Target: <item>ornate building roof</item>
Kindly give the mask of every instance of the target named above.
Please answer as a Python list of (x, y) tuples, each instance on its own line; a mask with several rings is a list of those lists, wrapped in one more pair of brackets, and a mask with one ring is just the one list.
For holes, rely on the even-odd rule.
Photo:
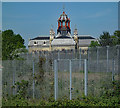
[(64, 10), (63, 12), (58, 19), (58, 24), (57, 35), (59, 32), (62, 33), (62, 31), (66, 31), (68, 34), (68, 32), (71, 33), (70, 24), (70, 18), (67, 18), (69, 17), (65, 14)]
[(75, 42), (70, 33), (71, 32), (70, 25), (70, 20), (67, 15), (66, 15), (64, 11), (63, 12), (60, 16), (58, 20), (58, 25), (57, 34), (58, 34), (53, 40), (51, 44), (53, 46), (67, 46), (65, 45), (75, 46)]
[(50, 30), (50, 32), (49, 36), (41, 36), (31, 39), (30, 40), (28, 44), (28, 47), (33, 47), (37, 48), (35, 47), (39, 48), (38, 47), (42, 49), (43, 47), (47, 47), (51, 50), (52, 47), (57, 46), (57, 48), (63, 46), (61, 47), (65, 46), (65, 48), (70, 47), (68, 48), (73, 48), (78, 49), (80, 47), (88, 47), (90, 45), (91, 41), (95, 41), (97, 40), (93, 37), (89, 35), (78, 35), (78, 31), (77, 28), (75, 28), (74, 33), (74, 34), (75, 35), (71, 36), (70, 19), (71, 18), (68, 18), (67, 14), (65, 14), (64, 10), (63, 12), (58, 19), (58, 23), (57, 34), (56, 36), (55, 33), (53, 29)]

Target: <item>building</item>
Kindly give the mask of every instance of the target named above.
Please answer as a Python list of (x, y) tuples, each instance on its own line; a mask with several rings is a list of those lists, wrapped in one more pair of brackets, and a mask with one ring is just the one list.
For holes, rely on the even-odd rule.
[(37, 38), (30, 39), (28, 44), (29, 52), (40, 51), (45, 51), (62, 50), (68, 50), (77, 49), (81, 48), (87, 50), (89, 45), (90, 45), (91, 41), (96, 41), (96, 39), (89, 35), (78, 35), (78, 31), (77, 28), (75, 28), (73, 37), (71, 34), (70, 21), (70, 17), (69, 19), (67, 15), (66, 15), (64, 11), (63, 12), (58, 19), (58, 23), (57, 34), (55, 37), (55, 33), (53, 29), (50, 30), (50, 33), (48, 37), (44, 36), (40, 37), (42, 36), (35, 37)]

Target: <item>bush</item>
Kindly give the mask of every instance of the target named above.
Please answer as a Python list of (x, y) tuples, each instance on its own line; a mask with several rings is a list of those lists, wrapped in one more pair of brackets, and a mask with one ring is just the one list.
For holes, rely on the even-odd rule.
[(3, 98), (3, 106), (47, 106), (56, 107), (56, 108), (60, 106), (64, 107), (68, 106), (67, 107), (89, 106), (111, 106), (120, 107), (120, 82), (118, 81), (114, 81), (112, 85), (112, 89), (106, 90), (105, 91), (105, 92), (102, 97), (95, 97), (91, 96), (85, 97), (84, 95), (75, 99), (70, 100), (67, 98), (57, 99), (59, 100), (55, 101), (54, 98), (50, 98), (47, 100), (40, 99), (42, 100), (36, 99), (25, 99), (26, 88), (28, 84), (27, 81), (22, 81), (16, 84), (19, 85), (21, 89), (18, 90), (20, 90), (19, 95), (13, 96), (7, 98)]
[(15, 84), (18, 90), (17, 91), (17, 97), (25, 98), (27, 93), (27, 90), (29, 82), (24, 80), (20, 81), (22, 82), (16, 82)]

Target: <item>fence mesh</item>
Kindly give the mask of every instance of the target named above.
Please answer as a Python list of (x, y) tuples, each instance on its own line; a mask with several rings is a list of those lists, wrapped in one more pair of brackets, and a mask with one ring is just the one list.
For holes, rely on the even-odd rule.
[[(120, 46), (116, 46), (112, 47), (102, 47), (90, 48), (86, 51), (82, 50), (81, 49), (77, 51), (71, 50), (61, 51), (41, 52), (37, 52), (29, 54), (29, 53), (24, 54), (20, 54), (20, 60), (6, 60), (2, 61), (2, 67), (3, 65), (2, 74), (2, 82), (3, 88), (2, 86), (3, 95), (4, 97), (18, 94), (20, 93), (20, 89), (24, 91), (23, 93), (26, 93), (25, 97), (27, 98), (48, 99), (52, 97), (54, 97), (54, 83), (55, 85), (54, 78), (55, 78), (54, 73), (54, 60), (57, 60), (58, 80), (58, 98), (62, 98), (65, 97), (69, 99), (71, 94), (73, 99), (74, 98), (78, 98), (76, 97), (81, 96), (84, 94), (85, 87), (84, 59), (87, 59), (87, 66), (88, 76), (87, 81), (88, 79), (87, 85), (88, 89), (87, 90), (88, 95), (95, 96), (102, 96), (106, 90), (110, 89), (112, 86), (112, 81), (116, 81), (120, 80), (119, 78), (120, 72)], [(27, 89), (21, 89), (21, 83), (24, 87), (26, 83), (28, 84), (26, 88)], [(70, 69), (72, 74), (70, 75)], [(71, 87), (70, 89), (70, 85), (71, 83)], [(71, 60), (71, 65), (70, 63)]]

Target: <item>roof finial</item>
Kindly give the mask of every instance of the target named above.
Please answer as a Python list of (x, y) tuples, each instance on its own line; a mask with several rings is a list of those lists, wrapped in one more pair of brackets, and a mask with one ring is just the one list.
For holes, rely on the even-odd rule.
[(63, 13), (65, 10), (65, 5), (63, 3)]
[(51, 25), (51, 29), (55, 28), (54, 27), (52, 23)]
[(75, 29), (77, 29), (77, 25), (75, 23)]

